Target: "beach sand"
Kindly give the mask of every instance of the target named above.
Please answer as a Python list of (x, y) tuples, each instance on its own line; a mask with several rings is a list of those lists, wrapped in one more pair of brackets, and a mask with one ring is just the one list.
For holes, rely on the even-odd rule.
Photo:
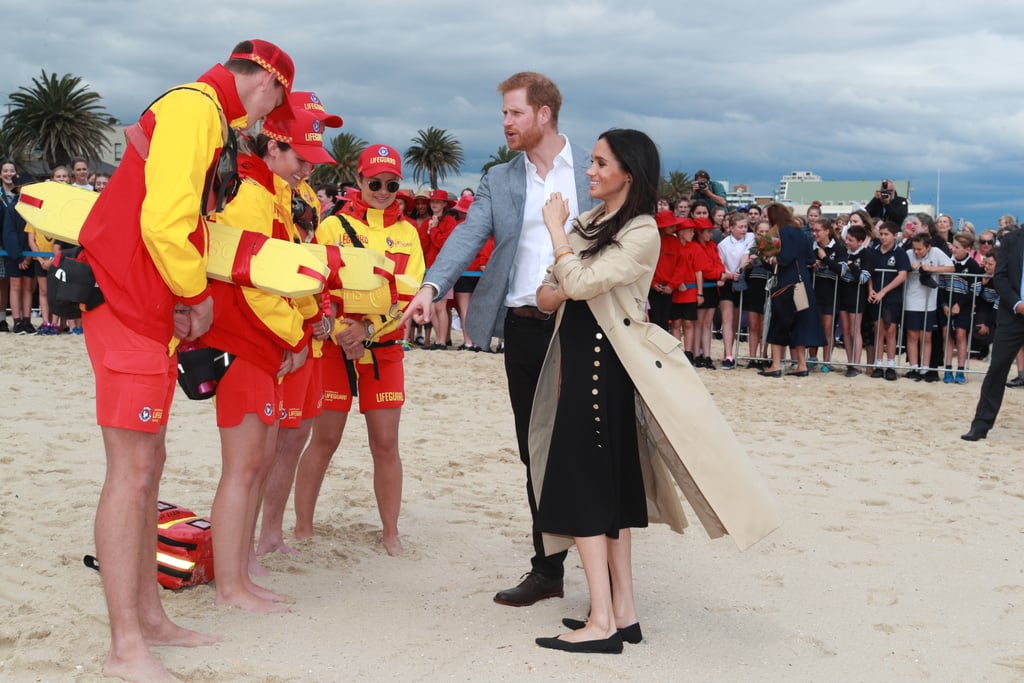
[[(227, 637), (222, 644), (196, 649), (156, 648), (157, 657), (184, 680), (279, 683), (360, 680), (1024, 681), (1024, 468), (1021, 464), (1023, 390), (1008, 390), (999, 423), (984, 442), (962, 442), (980, 388), (980, 374), (964, 386), (843, 378), (842, 373), (776, 380), (761, 378), (752, 370), (698, 371), (780, 503), (784, 526), (743, 554), (728, 537), (710, 541), (695, 518), (683, 537), (660, 526), (634, 532), (635, 587), (645, 640), (620, 656), (574, 655), (538, 648), (533, 638), (561, 633), (561, 617), (584, 617), (588, 608), (585, 578), (574, 550), (567, 561), (566, 596), (525, 608), (499, 607), (491, 598), (529, 569), (529, 516), (500, 355), (415, 350), (407, 355), (409, 398), (403, 413), (401, 443), (406, 478), (401, 523), (406, 555), (389, 558), (380, 544), (364, 421), (355, 413), (320, 494), (315, 538), (297, 544), (301, 554), (268, 556), (266, 586), (293, 597), (289, 614), (259, 615), (214, 607), (211, 586), (161, 592), (168, 613), (184, 626)], [(93, 552), (92, 523), (104, 469), (101, 435), (94, 422), (92, 377), (81, 337), (0, 337), (4, 399), (0, 408), (0, 554), (0, 679), (7, 681), (99, 681), (109, 636), (99, 576), (82, 565), (82, 555)], [(189, 401), (179, 392), (173, 409), (161, 498), (208, 514), (221, 467), (212, 403)]]

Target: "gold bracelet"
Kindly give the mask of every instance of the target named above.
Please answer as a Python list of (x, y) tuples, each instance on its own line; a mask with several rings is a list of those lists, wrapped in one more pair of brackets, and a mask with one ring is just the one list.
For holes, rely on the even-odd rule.
[(560, 250), (566, 249), (569, 252), (573, 252), (572, 247), (568, 244), (564, 244), (559, 246), (554, 249), (554, 256), (558, 256)]
[(563, 258), (571, 254), (575, 253), (570, 247), (569, 251), (564, 252), (561, 254), (556, 256), (555, 261), (556, 264)]

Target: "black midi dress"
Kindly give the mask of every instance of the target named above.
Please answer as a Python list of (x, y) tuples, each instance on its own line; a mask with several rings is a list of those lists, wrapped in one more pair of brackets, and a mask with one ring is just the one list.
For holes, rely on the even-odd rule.
[(566, 301), (558, 334), (561, 353), (560, 386), (551, 442), (537, 517), (538, 527), (542, 532), (579, 537), (603, 535), (617, 539), (621, 528), (648, 526), (647, 509), (637, 444), (634, 387), (606, 336), (596, 322), (586, 301)]

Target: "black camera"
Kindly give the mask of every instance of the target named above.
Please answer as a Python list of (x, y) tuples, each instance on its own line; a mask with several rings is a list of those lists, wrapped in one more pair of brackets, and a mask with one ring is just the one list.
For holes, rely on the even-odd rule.
[(708, 189), (709, 185), (708, 181), (703, 180), (696, 182), (696, 188), (699, 190), (704, 190)]

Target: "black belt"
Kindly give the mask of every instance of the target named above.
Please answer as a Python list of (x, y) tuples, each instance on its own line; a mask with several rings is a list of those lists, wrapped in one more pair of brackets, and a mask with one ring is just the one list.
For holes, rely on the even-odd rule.
[(551, 319), (553, 314), (543, 312), (535, 306), (520, 306), (507, 309), (511, 314), (517, 317), (541, 320), (546, 320)]

